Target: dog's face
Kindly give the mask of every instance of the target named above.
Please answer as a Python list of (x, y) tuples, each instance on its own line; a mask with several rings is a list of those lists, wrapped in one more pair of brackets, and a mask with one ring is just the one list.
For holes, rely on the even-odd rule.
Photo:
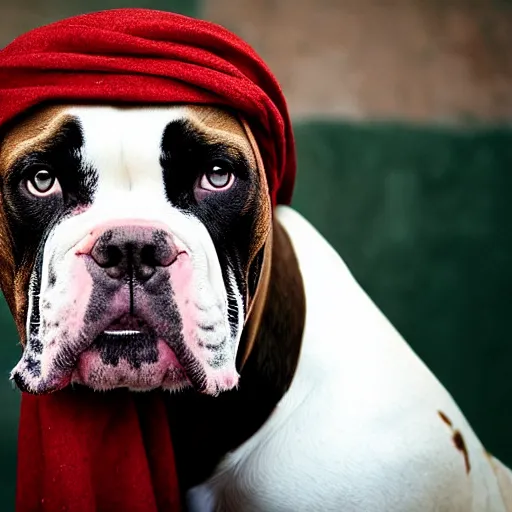
[(100, 390), (122, 387), (139, 390), (156, 388), (179, 389), (190, 385), (210, 395), (237, 385), (235, 358), (248, 307), (259, 278), (263, 248), (271, 227), (271, 208), (266, 181), (253, 140), (247, 128), (231, 114), (211, 107), (186, 107), (127, 108), (62, 106), (43, 109), (18, 124), (3, 138), (0, 153), (1, 192), (0, 231), (1, 284), (20, 331), (24, 352), (11, 376), (21, 389), (37, 393), (49, 392), (75, 382)]

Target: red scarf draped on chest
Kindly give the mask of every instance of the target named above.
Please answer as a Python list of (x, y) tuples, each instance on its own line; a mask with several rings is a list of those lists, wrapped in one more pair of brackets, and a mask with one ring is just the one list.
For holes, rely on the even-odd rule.
[[(48, 102), (122, 104), (160, 104), (183, 103), (228, 106), (239, 112), (251, 126), (262, 155), (273, 204), (290, 202), (295, 176), (294, 142), (286, 104), (277, 81), (253, 49), (226, 29), (210, 23), (170, 13), (143, 9), (118, 9), (74, 17), (28, 32), (0, 51), (0, 127), (6, 127), (28, 109)], [(16, 512), (91, 512), (96, 511), (169, 512), (181, 509), (177, 477), (165, 403), (165, 393), (158, 391), (134, 394), (122, 389), (101, 394), (86, 390), (67, 389), (45, 396), (23, 394), (19, 429)]]

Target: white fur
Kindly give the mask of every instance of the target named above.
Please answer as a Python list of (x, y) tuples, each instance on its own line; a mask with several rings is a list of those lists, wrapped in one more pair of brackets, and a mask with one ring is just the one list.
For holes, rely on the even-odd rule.
[[(228, 268), (229, 281), (231, 288), (231, 292), (235, 299), (237, 306), (237, 329), (240, 334), (243, 329), (245, 316), (244, 307), (242, 296), (238, 287), (236, 279), (232, 269)], [(236, 353), (238, 348), (238, 344), (234, 347), (233, 356), (236, 360)]]
[[(288, 207), (278, 207), (277, 216), (289, 234), (297, 254), (305, 285), (307, 308), (305, 331), (298, 369), (289, 391), (282, 399), (274, 413), (254, 436), (226, 457), (210, 480), (192, 491), (189, 496), (192, 511), (220, 510), (243, 512), (353, 512), (426, 512), (433, 511), (468, 512), (503, 512), (511, 510), (512, 473), (505, 468), (502, 473), (501, 488), (493, 468), (496, 460), (489, 457), (452, 398), (410, 348), (357, 283), (339, 256), (308, 222)], [(467, 474), (463, 453), (453, 443), (454, 430), (460, 431), (467, 446), (471, 468)], [(452, 428), (441, 419), (440, 410), (453, 422)], [(509, 488), (509, 501), (505, 502), (507, 484)]]

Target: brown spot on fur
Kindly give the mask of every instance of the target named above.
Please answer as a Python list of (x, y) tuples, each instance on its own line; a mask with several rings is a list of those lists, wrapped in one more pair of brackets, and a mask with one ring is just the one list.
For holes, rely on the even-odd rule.
[(466, 472), (469, 474), (471, 468), (470, 465), (469, 454), (467, 450), (465, 442), (461, 433), (457, 430), (455, 430), (453, 436), (453, 441), (457, 449), (463, 453), (466, 468)]
[(442, 411), (438, 411), (438, 414), (443, 421), (445, 423), (451, 427), (452, 426), (452, 422), (451, 421)]
[(469, 456), (464, 439), (460, 431), (453, 428), (453, 424), (446, 414), (441, 411), (438, 411), (438, 415), (439, 415), (443, 422), (449, 426), (453, 433), (452, 439), (455, 446), (459, 451), (463, 454), (465, 463), (466, 471), (469, 475), (471, 469)]
[(187, 106), (187, 109), (197, 121), (209, 128), (225, 132), (229, 134), (236, 135), (243, 138), (244, 136), (244, 131), (236, 115), (231, 113), (227, 109), (223, 109), (219, 107), (196, 105)]

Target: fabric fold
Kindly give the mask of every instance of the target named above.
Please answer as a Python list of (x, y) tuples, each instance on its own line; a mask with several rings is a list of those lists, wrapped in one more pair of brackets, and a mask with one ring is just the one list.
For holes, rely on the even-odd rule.
[(163, 392), (144, 393), (137, 397), (125, 390), (100, 393), (83, 388), (69, 388), (46, 396), (23, 394), (19, 429), (16, 510), (22, 512), (50, 512), (65, 510), (76, 512), (111, 511), (128, 510), (135, 512), (180, 511), (180, 500), (171, 439), (166, 413)]

